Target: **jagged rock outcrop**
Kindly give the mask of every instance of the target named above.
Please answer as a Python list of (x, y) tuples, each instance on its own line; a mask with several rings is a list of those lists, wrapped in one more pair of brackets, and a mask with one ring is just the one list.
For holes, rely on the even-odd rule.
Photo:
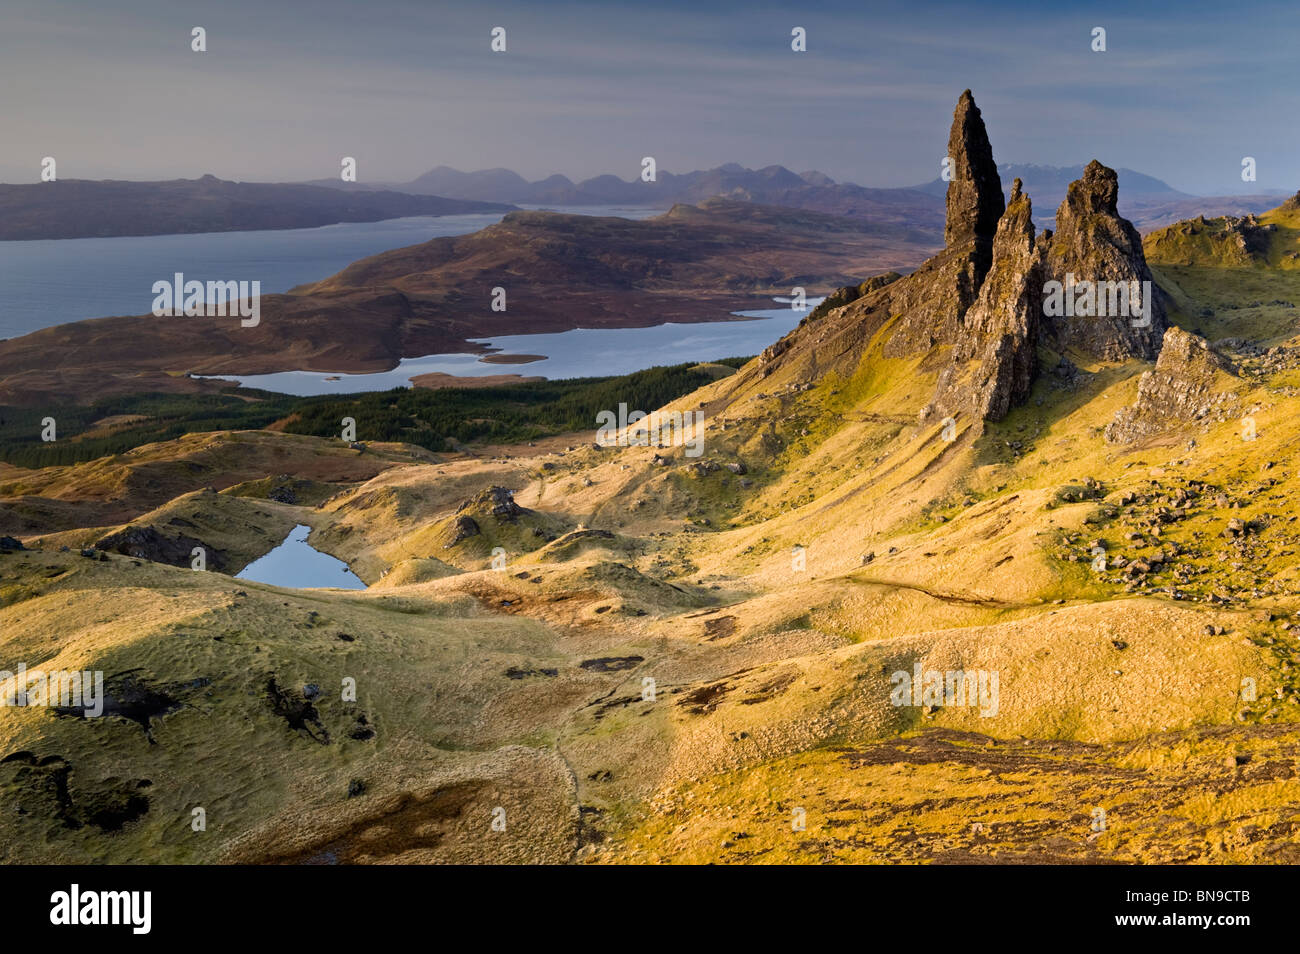
[(529, 512), (516, 503), (511, 490), (498, 486), (492, 486), (461, 504), (457, 511), (458, 515), (466, 513), (482, 516), (491, 516), (507, 522), (512, 522)]
[(890, 304), (894, 312), (902, 316), (898, 329), (884, 347), (886, 357), (898, 357), (920, 353), (938, 345), (955, 343), (960, 333), (963, 316), (975, 301), (992, 261), (994, 235), (1005, 208), (1001, 182), (983, 120), (969, 89), (958, 100), (950, 132), (948, 150), (952, 177), (947, 189), (946, 249), (922, 265), (904, 281), (896, 283)]
[(1139, 382), (1137, 399), (1133, 405), (1120, 410), (1105, 430), (1105, 439), (1111, 443), (1126, 444), (1193, 422), (1220, 422), (1236, 414), (1240, 407), (1235, 394), (1218, 386), (1220, 375), (1236, 373), (1230, 363), (1211, 349), (1206, 339), (1176, 327), (1170, 327), (1165, 333), (1159, 358), (1154, 369), (1143, 374)]
[(204, 550), (205, 564), (209, 569), (222, 570), (226, 563), (224, 554), (205, 545), (201, 540), (183, 535), (169, 537), (159, 532), (154, 526), (128, 526), (100, 538), (95, 544), (95, 549), (174, 566), (190, 567), (194, 548), (198, 547)]
[(992, 266), (980, 290), (978, 299), (966, 315), (962, 333), (953, 349), (951, 364), (940, 375), (932, 408), (947, 416), (964, 410), (978, 419), (999, 420), (1028, 397), (1037, 369), (1038, 326), (1041, 313), (1042, 261), (1036, 246), (1030, 197), (1023, 193), (1021, 180), (1015, 179), (1007, 209), (996, 227)]
[(902, 282), (896, 283), (890, 301), (891, 310), (900, 316), (898, 327), (884, 346), (884, 355), (889, 358), (904, 357), (923, 353), (937, 346), (953, 344), (957, 339), (965, 313), (974, 302), (987, 269), (986, 258), (972, 242), (958, 248), (945, 250), (925, 263)]
[(1044, 330), (1059, 351), (1073, 348), (1101, 360), (1123, 360), (1130, 357), (1155, 358), (1167, 324), (1165, 307), (1145, 259), (1141, 239), (1135, 228), (1117, 213), (1118, 179), (1116, 172), (1093, 159), (1086, 168), (1082, 178), (1072, 183), (1056, 217), (1057, 231), (1046, 242), (1045, 281), (1058, 283), (1061, 288), (1044, 290)]
[(1144, 257), (1140, 238), (1131, 224), (1117, 214), (1118, 175), (1094, 160), (1071, 186), (1057, 216), (1058, 230), (1035, 237), (1030, 200), (1016, 179), (1006, 211), (998, 225), (990, 271), (980, 286), (977, 302), (967, 311), (954, 342), (951, 364), (941, 373), (931, 409), (949, 415), (964, 411), (982, 420), (998, 420), (1028, 397), (1037, 371), (1037, 347), (1040, 336), (1048, 338), (1058, 351), (1076, 349), (1101, 360), (1154, 357), (1166, 325), (1165, 311)]

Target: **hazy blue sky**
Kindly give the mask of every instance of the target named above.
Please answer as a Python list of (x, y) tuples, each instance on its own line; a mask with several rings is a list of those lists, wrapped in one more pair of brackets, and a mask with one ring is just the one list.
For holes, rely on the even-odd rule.
[[(953, 106), (962, 88), (971, 87), (985, 115), (998, 161), (1069, 165), (1095, 159), (1159, 176), (1178, 188), (1207, 194), (1300, 189), (1300, 6), (1294, 2), (1211, 3), (901, 2), (801, 3), (620, 2), (431, 2), (427, 0), (137, 0), (0, 0), (0, 81), (5, 105), (0, 150), (0, 181), (37, 181), (42, 156), (56, 157), (60, 178), (164, 178), (212, 173), (224, 178), (288, 181), (337, 175), (341, 156), (356, 156), (363, 180), (406, 180), (440, 163), (466, 169), (506, 166), (534, 179), (559, 171), (576, 179), (608, 171), (633, 179), (642, 156), (655, 156), (661, 170), (682, 172), (735, 160), (751, 167), (775, 163), (871, 185), (911, 185), (937, 176)], [(508, 52), (491, 53), (489, 31), (497, 25), (507, 29)], [(1258, 183), (1240, 181), (1242, 156), (1258, 159)], [(189, 50), (193, 26), (207, 28), (208, 53)], [(793, 26), (807, 28), (808, 53), (790, 51)], [(1107, 53), (1089, 49), (1094, 26), (1107, 29)]]

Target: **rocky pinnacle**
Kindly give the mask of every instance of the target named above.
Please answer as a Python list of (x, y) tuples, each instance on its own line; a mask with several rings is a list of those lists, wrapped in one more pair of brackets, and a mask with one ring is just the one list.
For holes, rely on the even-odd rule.
[(1098, 314), (1079, 317), (1058, 316), (1045, 318), (1059, 350), (1074, 349), (1102, 360), (1124, 360), (1133, 356), (1150, 360), (1158, 354), (1166, 325), (1165, 309), (1146, 262), (1140, 235), (1117, 211), (1118, 177), (1116, 172), (1093, 159), (1086, 168), (1081, 179), (1072, 182), (1056, 216), (1056, 228), (1046, 255), (1045, 278), (1064, 283), (1071, 281), (1137, 283), (1139, 288), (1151, 288), (1151, 295), (1143, 297), (1150, 311), (1141, 321), (1130, 315)]
[(951, 179), (947, 188), (945, 244), (952, 247), (977, 238), (992, 239), (1005, 208), (1002, 186), (980, 111), (968, 88), (962, 93), (955, 110), (948, 143)]

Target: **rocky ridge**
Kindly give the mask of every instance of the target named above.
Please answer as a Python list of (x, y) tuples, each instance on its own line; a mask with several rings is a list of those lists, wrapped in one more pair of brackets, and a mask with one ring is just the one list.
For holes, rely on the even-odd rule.
[[(808, 323), (763, 353), (763, 374), (771, 374), (781, 362), (803, 359), (809, 376), (828, 370), (815, 348), (844, 339), (838, 370), (863, 357), (867, 341), (892, 322), (881, 352), (886, 359), (936, 355), (942, 363), (932, 400), (920, 413), (921, 421), (949, 417), (996, 421), (1027, 399), (1038, 372), (1038, 346), (1103, 362), (1156, 358), (1167, 323), (1165, 305), (1146, 262), (1139, 233), (1117, 212), (1118, 180), (1115, 171), (1094, 160), (1071, 186), (1056, 216), (1057, 229), (1035, 232), (1031, 200), (1017, 179), (1006, 202), (981, 113), (968, 89), (957, 102), (949, 138), (950, 169), (945, 249), (905, 277), (869, 288), (865, 285), (839, 290)], [(1054, 293), (1058, 308), (1048, 307), (1050, 283), (1061, 283)]]

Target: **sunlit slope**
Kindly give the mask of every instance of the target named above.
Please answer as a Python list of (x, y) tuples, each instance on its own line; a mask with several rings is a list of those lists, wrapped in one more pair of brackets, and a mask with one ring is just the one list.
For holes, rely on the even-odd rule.
[(1249, 267), (1288, 270), (1300, 267), (1300, 195), (1290, 199), (1277, 208), (1259, 215), (1207, 217), (1202, 216), (1178, 222), (1149, 234), (1142, 243), (1151, 264), (1211, 267)]

